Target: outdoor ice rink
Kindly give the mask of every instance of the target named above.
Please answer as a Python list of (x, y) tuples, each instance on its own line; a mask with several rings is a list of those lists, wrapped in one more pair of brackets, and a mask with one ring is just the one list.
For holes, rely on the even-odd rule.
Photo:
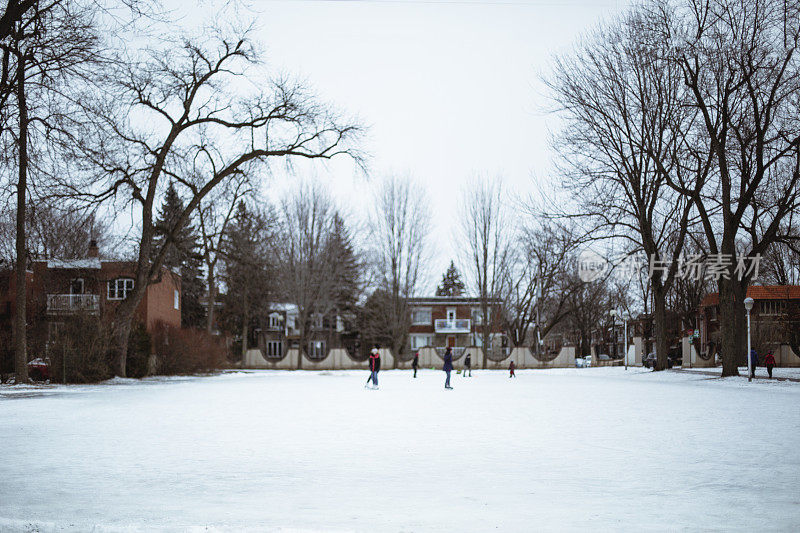
[(449, 531), (680, 530), (797, 531), (800, 526), (800, 383), (723, 380), (704, 375), (616, 368), (520, 371), (513, 381), (502, 371), (476, 371), (470, 380), (454, 374), (452, 391), (443, 390), (444, 373), (425, 369), (415, 381), (409, 371), (381, 371), (379, 391), (364, 390), (367, 372), (252, 372), (183, 379), (122, 380), (95, 386), (0, 388), (0, 531)]

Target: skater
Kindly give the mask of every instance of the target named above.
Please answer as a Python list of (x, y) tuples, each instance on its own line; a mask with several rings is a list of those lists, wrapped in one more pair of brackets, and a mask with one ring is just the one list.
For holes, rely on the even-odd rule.
[(764, 360), (765, 365), (767, 369), (769, 378), (772, 378), (772, 371), (775, 364), (775, 358), (771, 349), (766, 356)]
[(465, 357), (463, 373), (464, 373), (464, 377), (467, 377), (467, 373), (469, 372), (469, 377), (471, 377), (471, 356), (469, 352), (468, 352)]
[(453, 368), (451, 347), (447, 347), (445, 352), (444, 359), (443, 369), (446, 373), (445, 389), (453, 389), (450, 385), (450, 375)]
[(412, 362), (413, 376), (415, 378), (417, 377), (417, 373), (419, 362), (419, 352), (415, 352)]
[(758, 361), (757, 353), (755, 349), (751, 349), (750, 354), (750, 378), (755, 378), (755, 372)]
[(371, 381), (373, 385), (371, 388), (376, 389), (378, 388), (378, 373), (380, 369), (380, 354), (379, 352), (380, 346), (376, 343), (373, 348), (369, 357), (369, 363), (370, 375), (365, 386), (368, 387)]
[(510, 373), (509, 378), (515, 378), (515, 365), (513, 359), (511, 362), (510, 360), (509, 369)]

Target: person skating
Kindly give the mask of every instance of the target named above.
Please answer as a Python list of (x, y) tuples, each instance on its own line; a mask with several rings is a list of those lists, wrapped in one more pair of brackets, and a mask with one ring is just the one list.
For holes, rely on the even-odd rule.
[(511, 360), (509, 366), (509, 371), (510, 373), (509, 378), (515, 378), (515, 365), (513, 360)]
[(467, 373), (469, 372), (469, 377), (471, 377), (471, 356), (469, 352), (468, 352), (465, 357), (464, 366), (464, 377), (467, 377)]
[(446, 374), (445, 389), (453, 389), (450, 385), (450, 379), (451, 371), (453, 370), (452, 353), (451, 347), (447, 347), (445, 352), (444, 359), (443, 369)]
[(758, 361), (757, 353), (755, 349), (751, 349), (749, 357), (750, 357), (750, 378), (755, 378), (755, 372)]
[(764, 360), (765, 366), (766, 366), (769, 378), (772, 378), (772, 371), (775, 364), (775, 359), (771, 349), (766, 356)]
[(369, 358), (369, 365), (370, 375), (365, 386), (365, 387), (369, 387), (371, 381), (373, 385), (371, 388), (376, 389), (378, 388), (378, 373), (380, 369), (380, 355), (379, 350), (380, 346), (376, 344), (371, 351)]
[(417, 373), (419, 362), (419, 352), (415, 352), (412, 362), (413, 376), (415, 378), (417, 377)]

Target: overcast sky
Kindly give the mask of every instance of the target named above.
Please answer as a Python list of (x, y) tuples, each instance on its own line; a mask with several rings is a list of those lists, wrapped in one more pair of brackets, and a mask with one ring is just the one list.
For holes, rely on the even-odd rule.
[[(524, 198), (534, 190), (534, 180), (551, 180), (552, 157), (547, 138), (555, 123), (540, 76), (548, 71), (554, 53), (567, 51), (583, 33), (625, 6), (625, 0), (551, 0), (463, 1), (434, 0), (360, 1), (255, 0), (252, 4), (260, 14), (256, 37), (262, 42), (270, 68), (291, 73), (307, 81), (322, 98), (357, 116), (370, 127), (365, 148), (371, 155), (370, 168), (372, 182), (359, 175), (350, 163), (344, 160), (313, 171), (304, 168), (299, 171), (324, 181), (351, 217), (367, 213), (374, 181), (387, 172), (411, 174), (427, 189), (433, 211), (431, 238), (437, 252), (431, 271), (431, 285), (421, 292), (431, 292), (449, 262), (458, 255), (460, 244), (453, 234), (459, 219), (458, 202), (466, 181), (475, 175), (503, 175), (507, 191)], [(284, 177), (268, 184), (272, 188), (285, 188), (292, 178)]]

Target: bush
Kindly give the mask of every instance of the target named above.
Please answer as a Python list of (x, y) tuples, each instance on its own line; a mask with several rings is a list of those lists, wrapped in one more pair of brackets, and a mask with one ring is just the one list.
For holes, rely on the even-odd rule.
[(226, 362), (227, 350), (223, 341), (204, 330), (174, 328), (162, 323), (157, 323), (154, 336), (157, 359), (157, 373), (164, 375), (189, 374), (214, 370), (225, 367)]
[(51, 361), (51, 375), (54, 380), (72, 383), (89, 383), (105, 380), (113, 376), (110, 353), (111, 337), (108, 330), (96, 316), (79, 314), (62, 323), (53, 338), (48, 351)]
[(152, 340), (143, 323), (138, 323), (133, 326), (130, 334), (128, 346), (128, 352), (126, 360), (126, 376), (134, 378), (141, 378), (148, 374), (149, 359), (152, 349)]

